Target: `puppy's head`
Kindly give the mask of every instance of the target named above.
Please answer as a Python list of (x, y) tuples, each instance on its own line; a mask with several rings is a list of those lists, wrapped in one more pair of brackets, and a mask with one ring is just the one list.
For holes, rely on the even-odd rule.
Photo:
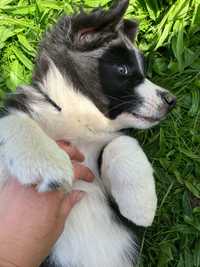
[(117, 4), (107, 11), (100, 9), (95, 10), (89, 14), (82, 12), (71, 17), (65, 16), (60, 21), (51, 33), (49, 33), (42, 44), (42, 48), (39, 63), (40, 69), (42, 64), (45, 66), (44, 54), (51, 58), (60, 71), (73, 83), (73, 86), (83, 94), (90, 98), (93, 102), (105, 115), (119, 124), (119, 128), (148, 128), (156, 124), (161, 120), (166, 117), (167, 113), (175, 106), (176, 98), (166, 90), (154, 84), (145, 78), (144, 67), (144, 62), (142, 53), (133, 45), (137, 30), (137, 23), (123, 18), (128, 6), (128, 0), (120, 0)]

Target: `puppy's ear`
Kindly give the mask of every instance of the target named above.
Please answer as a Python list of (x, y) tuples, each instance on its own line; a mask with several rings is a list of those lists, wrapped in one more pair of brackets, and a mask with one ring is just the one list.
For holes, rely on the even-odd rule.
[(125, 35), (127, 35), (128, 38), (133, 42), (134, 42), (137, 34), (138, 26), (138, 22), (133, 20), (124, 19), (122, 29)]
[(82, 47), (96, 40), (100, 39), (100, 34), (102, 37), (104, 33), (114, 32), (117, 27), (122, 21), (122, 19), (128, 7), (129, 0), (118, 0), (117, 4), (116, 4), (107, 11), (101, 9), (97, 9), (92, 12), (88, 14), (83, 11), (76, 15), (71, 18), (71, 39), (78, 47)]

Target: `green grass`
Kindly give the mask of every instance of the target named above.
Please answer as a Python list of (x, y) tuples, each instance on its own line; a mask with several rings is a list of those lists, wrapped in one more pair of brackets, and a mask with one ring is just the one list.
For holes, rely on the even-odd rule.
[[(140, 22), (140, 30), (137, 40), (137, 44), (146, 55), (148, 64), (147, 71), (148, 75), (152, 80), (173, 92), (178, 98), (177, 107), (165, 121), (157, 127), (148, 131), (133, 131), (133, 135), (139, 139), (147, 154), (154, 166), (159, 202), (156, 216), (153, 226), (146, 230), (143, 240), (141, 255), (140, 267), (200, 267), (200, 0), (132, 0), (127, 13), (127, 17), (136, 17)], [(14, 91), (16, 86), (30, 81), (32, 71), (38, 43), (45, 29), (54, 22), (63, 12), (72, 13), (75, 5), (82, 5), (86, 8), (96, 7), (100, 4), (105, 6), (109, 5), (109, 0), (60, 0), (56, 1), (50, 0), (0, 0), (0, 101), (6, 92)]]

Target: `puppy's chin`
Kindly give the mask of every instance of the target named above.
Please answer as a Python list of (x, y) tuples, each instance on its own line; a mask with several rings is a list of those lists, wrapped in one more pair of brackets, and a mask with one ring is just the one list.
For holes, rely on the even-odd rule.
[(116, 129), (119, 130), (127, 128), (143, 129), (147, 129), (152, 127), (158, 124), (162, 120), (160, 119), (151, 117), (147, 117), (139, 115), (132, 113), (122, 113), (113, 121)]

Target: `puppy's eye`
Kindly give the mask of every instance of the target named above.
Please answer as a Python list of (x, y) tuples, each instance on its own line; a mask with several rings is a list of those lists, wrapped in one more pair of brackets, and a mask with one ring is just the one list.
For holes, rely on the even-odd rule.
[(119, 65), (117, 69), (118, 69), (119, 74), (123, 75), (124, 76), (128, 75), (128, 67), (125, 65)]

